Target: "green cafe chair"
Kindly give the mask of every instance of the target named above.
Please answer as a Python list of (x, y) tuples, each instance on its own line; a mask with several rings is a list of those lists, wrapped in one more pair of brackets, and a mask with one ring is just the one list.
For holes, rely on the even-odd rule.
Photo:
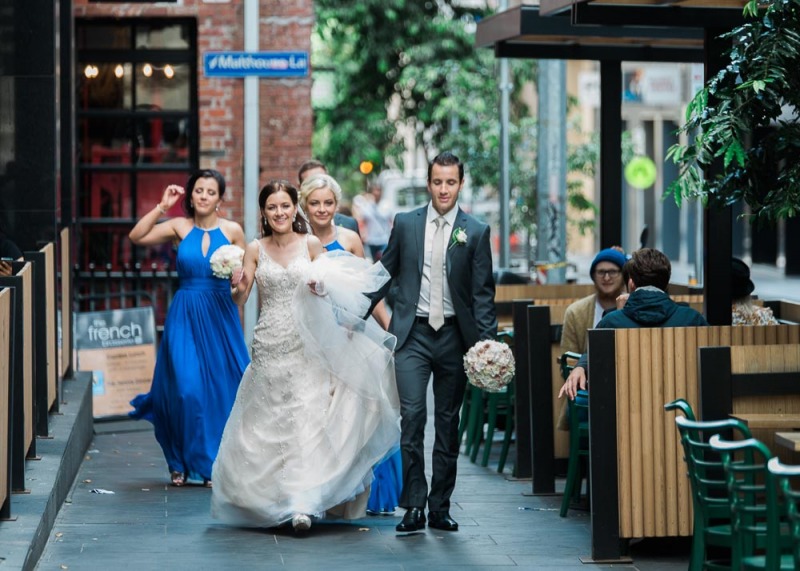
[[(771, 496), (775, 501), (767, 505), (770, 511), (768, 517), (769, 524), (776, 528), (772, 522), (779, 521), (783, 517), (788, 524), (788, 531), (791, 537), (791, 552), (795, 569), (800, 569), (800, 466), (782, 464), (778, 458), (774, 457), (768, 461), (768, 469), (772, 479), (772, 483), (777, 487), (777, 493)], [(776, 549), (774, 533), (768, 541), (767, 549)]]
[[(675, 421), (684, 453), (691, 493), (693, 509), (693, 536), (689, 571), (719, 571), (731, 569), (730, 558), (733, 542), (730, 507), (721, 456), (711, 448), (707, 441), (710, 436), (723, 432), (735, 434), (738, 438), (750, 438), (751, 434), (748, 427), (741, 421), (734, 419), (715, 421), (697, 421), (689, 403), (682, 398), (664, 405), (667, 411), (677, 410), (682, 412), (684, 416), (676, 415)], [(717, 559), (709, 557), (709, 547), (719, 548), (727, 557)]]
[(783, 526), (777, 514), (777, 489), (766, 465), (773, 455), (765, 444), (754, 438), (742, 440), (727, 440), (718, 434), (711, 437), (708, 444), (721, 456), (728, 492), (732, 530), (731, 568), (749, 571), (792, 571), (796, 568), (790, 552), (791, 540), (787, 527)]
[[(574, 400), (567, 399), (570, 432), (569, 439), (569, 453), (567, 474), (560, 512), (560, 517), (566, 517), (571, 501), (579, 502), (582, 478), (581, 477), (581, 459), (588, 459), (589, 454), (588, 445), (589, 430), (588, 421), (588, 392), (584, 390), (579, 390)], [(565, 352), (558, 359), (562, 377), (565, 381), (581, 356), (581, 354), (575, 352)]]

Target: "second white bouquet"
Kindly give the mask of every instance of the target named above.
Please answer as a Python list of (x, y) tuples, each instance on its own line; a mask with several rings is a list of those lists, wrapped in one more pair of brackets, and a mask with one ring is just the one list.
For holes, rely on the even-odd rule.
[(471, 384), (488, 392), (499, 392), (513, 379), (515, 371), (515, 364), (513, 354), (509, 346), (494, 340), (481, 340), (469, 349), (464, 358), (465, 371)]

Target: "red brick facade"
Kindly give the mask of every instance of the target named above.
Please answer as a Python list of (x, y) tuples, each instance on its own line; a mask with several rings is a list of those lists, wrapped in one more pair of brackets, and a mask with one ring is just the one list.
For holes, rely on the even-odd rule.
[[(183, 5), (90, 3), (86, 0), (74, 0), (74, 14), (76, 18), (108, 17), (144, 17), (151, 18), (192, 17), (197, 19), (198, 35), (198, 89), (200, 137), (200, 167), (218, 169), (226, 178), (228, 189), (225, 215), (242, 223), (243, 214), (242, 202), (244, 173), (243, 96), (244, 79), (205, 78), (202, 72), (202, 58), (205, 51), (244, 50), (243, 0), (232, 0), (226, 3), (207, 3), (200, 0), (184, 0)], [(295, 182), (298, 166), (310, 156), (313, 125), (310, 96), (312, 80), (308, 77), (300, 79), (260, 79), (260, 150), (261, 182), (274, 178), (285, 178)], [(300, 51), (309, 52), (314, 15), (312, 0), (260, 0), (260, 51)]]

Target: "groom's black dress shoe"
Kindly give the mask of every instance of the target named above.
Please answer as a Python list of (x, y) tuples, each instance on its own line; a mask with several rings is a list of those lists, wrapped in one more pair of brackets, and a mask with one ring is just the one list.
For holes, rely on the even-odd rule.
[(396, 532), (414, 532), (425, 528), (426, 520), (423, 509), (421, 508), (409, 508), (406, 512), (401, 522), (396, 527)]
[(446, 531), (458, 531), (458, 523), (454, 520), (451, 517), (447, 511), (431, 511), (428, 515), (428, 527)]

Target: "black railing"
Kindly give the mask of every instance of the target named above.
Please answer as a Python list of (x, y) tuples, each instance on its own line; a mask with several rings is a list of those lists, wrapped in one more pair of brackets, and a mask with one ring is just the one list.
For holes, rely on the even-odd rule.
[(167, 311), (178, 285), (178, 273), (172, 269), (163, 269), (162, 265), (154, 263), (149, 267), (144, 267), (140, 264), (126, 264), (122, 270), (112, 270), (111, 263), (102, 268), (92, 263), (82, 269), (78, 264), (74, 268), (74, 280), (78, 303), (77, 311), (96, 311), (153, 305), (155, 313), (157, 332), (162, 330)]

